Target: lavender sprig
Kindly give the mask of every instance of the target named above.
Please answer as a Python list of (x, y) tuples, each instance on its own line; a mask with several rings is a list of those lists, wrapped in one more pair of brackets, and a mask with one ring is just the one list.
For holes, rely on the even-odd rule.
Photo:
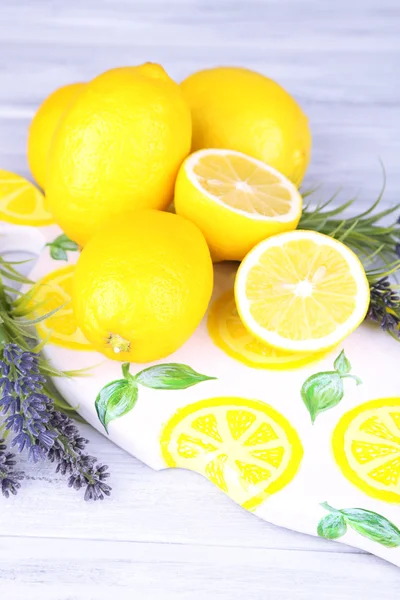
[[(69, 476), (68, 485), (76, 490), (85, 489), (85, 500), (101, 500), (110, 495), (111, 487), (105, 482), (109, 475), (107, 466), (97, 463), (97, 459), (84, 452), (88, 440), (82, 437), (74, 422), (65, 414), (57, 410), (52, 399), (45, 390), (46, 378), (40, 373), (39, 356), (34, 352), (25, 350), (15, 343), (9, 343), (3, 346), (3, 357), (0, 361), (0, 411), (5, 418), (4, 429), (12, 434), (11, 445), (21, 452), (27, 451), (29, 460), (35, 463), (46, 458), (57, 464), (56, 472)], [(4, 495), (15, 494), (20, 486), (18, 482), (21, 474), (13, 474), (10, 468), (14, 466), (13, 455), (5, 453), (5, 447), (3, 451), (4, 463), (4, 478), (1, 473), (2, 464), (0, 459), (0, 478)]]
[(393, 289), (388, 276), (384, 276), (379, 279), (370, 282), (370, 303), (367, 318), (380, 324), (381, 328), (393, 337), (398, 340), (400, 339), (400, 297)]
[(15, 470), (16, 461), (14, 460), (15, 456), (13, 453), (8, 452), (4, 439), (0, 439), (0, 485), (2, 493), (7, 499), (10, 494), (16, 495), (18, 490), (21, 486), (20, 482), (24, 477), (24, 473)]

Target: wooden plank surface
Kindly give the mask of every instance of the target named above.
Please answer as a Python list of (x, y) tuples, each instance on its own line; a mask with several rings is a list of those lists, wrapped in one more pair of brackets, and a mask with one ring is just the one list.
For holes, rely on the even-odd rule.
[[(380, 156), (389, 175), (385, 201), (392, 204), (400, 199), (400, 6), (397, 0), (263, 0), (1, 0), (0, 13), (0, 167), (28, 175), (25, 148), (27, 126), (36, 106), (51, 90), (64, 83), (88, 79), (107, 68), (151, 60), (163, 63), (168, 72), (179, 80), (198, 68), (220, 64), (237, 64), (257, 69), (276, 79), (297, 97), (310, 117), (314, 141), (313, 157), (307, 183), (323, 183), (323, 195), (342, 185), (345, 198), (359, 192), (363, 204), (376, 197), (381, 183)], [(87, 428), (93, 452), (112, 467), (113, 498), (101, 504), (86, 505), (77, 493), (69, 490), (50, 464), (27, 469), (30, 476), (17, 498), (0, 499), (0, 590), (2, 598), (40, 600), (102, 600), (116, 593), (118, 598), (162, 599), (254, 599), (287, 600), (339, 599), (392, 600), (398, 596), (400, 573), (395, 567), (342, 545), (270, 526), (242, 510), (196, 474), (176, 471), (154, 472)]]

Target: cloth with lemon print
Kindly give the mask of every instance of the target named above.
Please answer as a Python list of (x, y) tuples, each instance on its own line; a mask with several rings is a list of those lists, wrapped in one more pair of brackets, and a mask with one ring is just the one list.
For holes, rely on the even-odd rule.
[[(36, 283), (28, 299), (38, 316), (61, 306), (61, 310), (39, 325), (37, 331), (40, 338), (47, 341), (44, 351), (56, 368), (67, 370), (87, 369), (82, 377), (58, 379), (55, 384), (68, 402), (90, 423), (111, 440), (154, 469), (181, 468), (199, 473), (245, 509), (270, 522), (299, 531), (343, 542), (376, 554), (400, 566), (400, 388), (397, 375), (399, 348), (397, 342), (370, 325), (364, 323), (340, 344), (312, 354), (299, 350), (277, 350), (253, 337), (243, 325), (236, 308), (233, 291), (237, 265), (233, 263), (215, 264), (215, 289), (208, 313), (190, 340), (167, 359), (146, 365), (124, 364), (109, 360), (94, 351), (76, 325), (70, 302), (72, 276), (80, 249), (50, 222), (40, 192), (23, 187), (27, 200), (22, 202), (13, 191), (13, 179), (2, 171), (0, 185), (9, 187), (2, 203), (1, 245), (6, 248), (36, 251), (39, 257), (29, 277)], [(259, 272), (257, 265), (246, 265), (248, 278)], [(36, 241), (29, 249), (26, 224)], [(258, 299), (250, 292), (249, 303)]]

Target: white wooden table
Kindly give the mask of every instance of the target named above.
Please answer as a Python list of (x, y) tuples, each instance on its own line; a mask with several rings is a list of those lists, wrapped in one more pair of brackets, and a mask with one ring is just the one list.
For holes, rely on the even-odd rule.
[[(324, 184), (324, 195), (341, 185), (347, 198), (359, 191), (362, 204), (377, 196), (381, 183), (380, 156), (389, 175), (385, 201), (392, 203), (400, 200), (400, 4), (395, 0), (144, 0), (0, 0), (0, 167), (28, 175), (24, 149), (28, 122), (37, 104), (54, 88), (71, 81), (86, 80), (107, 68), (150, 60), (163, 63), (170, 74), (180, 80), (191, 71), (216, 64), (239, 64), (257, 69), (278, 80), (299, 99), (310, 117), (314, 139), (314, 155), (307, 182)], [(91, 451), (112, 467), (113, 499), (97, 504), (85, 504), (78, 493), (67, 489), (63, 478), (54, 474), (53, 466), (27, 467), (29, 476), (17, 498), (0, 499), (0, 596), (6, 600), (26, 600), (193, 599), (346, 600), (355, 598), (393, 600), (399, 595), (400, 570), (380, 560), (345, 546), (275, 528), (244, 512), (197, 474), (175, 471), (155, 473), (86, 427), (84, 432), (91, 440)]]

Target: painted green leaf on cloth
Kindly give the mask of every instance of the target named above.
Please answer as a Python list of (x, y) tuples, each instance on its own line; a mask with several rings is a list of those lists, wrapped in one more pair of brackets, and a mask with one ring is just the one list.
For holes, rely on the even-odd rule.
[(168, 390), (178, 390), (185, 389), (204, 381), (216, 379), (211, 377), (198, 373), (188, 366), (184, 364), (174, 363), (169, 363), (146, 368), (135, 376), (135, 381), (142, 385), (153, 389)]
[(314, 423), (318, 414), (335, 406), (340, 402), (344, 394), (343, 384), (340, 375), (335, 371), (330, 372), (323, 372), (312, 375), (303, 384), (301, 391), (302, 398), (311, 416), (312, 423)]
[(361, 535), (388, 548), (400, 547), (400, 529), (385, 517), (375, 512), (360, 508), (340, 509), (336, 509), (325, 502), (320, 505), (331, 513), (321, 519), (318, 525), (317, 531), (319, 536), (329, 539), (336, 539), (346, 533), (348, 526)]
[(301, 389), (301, 397), (310, 414), (312, 423), (314, 423), (318, 415), (322, 412), (334, 407), (342, 400), (344, 393), (343, 379), (348, 378), (353, 378), (358, 386), (363, 382), (357, 377), (350, 374), (351, 369), (351, 365), (347, 358), (342, 350), (334, 362), (335, 371), (321, 372), (311, 375), (304, 383)]
[(391, 522), (380, 514), (367, 510), (357, 508), (355, 509), (345, 509), (341, 511), (347, 522), (355, 531), (368, 538), (387, 547), (396, 547), (400, 546), (400, 530)]
[(123, 378), (109, 383), (101, 389), (96, 399), (95, 404), (98, 417), (107, 432), (109, 423), (131, 411), (137, 402), (139, 391), (138, 386), (142, 385), (157, 390), (182, 390), (204, 381), (211, 380), (216, 378), (200, 374), (187, 365), (178, 363), (168, 363), (147, 368), (141, 371), (135, 376), (130, 373), (130, 363), (123, 363), (122, 368)]
[(95, 407), (100, 421), (108, 434), (108, 426), (111, 421), (122, 416), (131, 410), (136, 403), (138, 396), (138, 389), (135, 384), (125, 379), (121, 379), (112, 382), (103, 387), (96, 398)]
[(78, 251), (79, 249), (78, 244), (71, 240), (70, 240), (64, 233), (56, 238), (53, 242), (47, 244), (48, 248), (49, 246), (50, 256), (55, 260), (67, 260), (68, 258), (67, 251)]
[(347, 529), (346, 521), (343, 516), (339, 513), (332, 513), (327, 515), (321, 519), (318, 525), (317, 531), (319, 536), (328, 539), (336, 539), (342, 537), (346, 533)]
[(342, 376), (350, 373), (351, 369), (351, 365), (345, 354), (343, 349), (341, 352), (335, 360), (334, 363), (334, 367), (337, 372)]

